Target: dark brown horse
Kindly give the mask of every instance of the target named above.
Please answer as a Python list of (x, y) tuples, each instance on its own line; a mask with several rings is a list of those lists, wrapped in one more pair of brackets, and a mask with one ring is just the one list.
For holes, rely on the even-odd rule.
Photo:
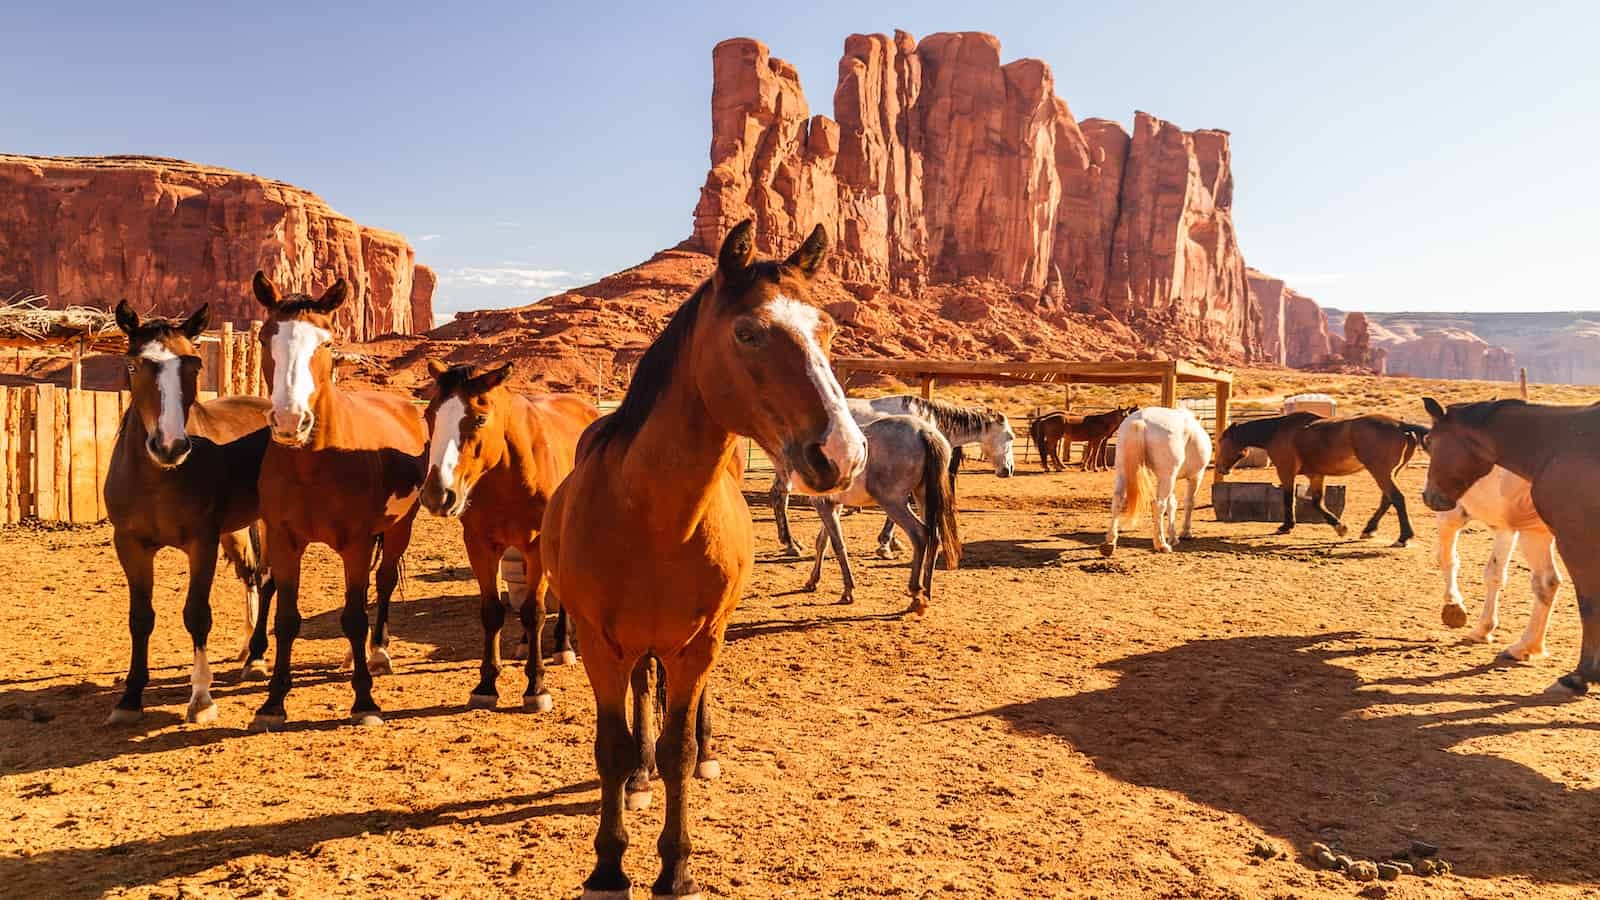
[(1600, 679), (1600, 558), (1594, 551), (1600, 540), (1600, 425), (1600, 405), (1581, 407), (1533, 405), (1516, 399), (1453, 405), (1447, 410), (1430, 397), (1423, 401), (1434, 422), (1427, 443), (1431, 458), (1423, 498), (1430, 509), (1442, 512), (1453, 509), (1462, 496), (1497, 465), (1531, 482), (1531, 500), (1540, 517), (1552, 533), (1576, 589), (1582, 630), (1578, 668), (1558, 680), (1551, 690), (1582, 695)]
[(1383, 493), (1381, 503), (1361, 533), (1364, 539), (1374, 534), (1384, 513), (1393, 505), (1400, 523), (1400, 534), (1394, 546), (1405, 547), (1414, 535), (1406, 508), (1404, 495), (1395, 484), (1396, 475), (1407, 465), (1428, 434), (1426, 428), (1376, 414), (1326, 419), (1314, 413), (1302, 412), (1234, 424), (1224, 431), (1219, 444), (1214, 478), (1221, 480), (1252, 446), (1264, 449), (1275, 466), (1283, 493), (1284, 521), (1277, 533), (1292, 532), (1295, 522), (1294, 484), (1298, 475), (1308, 476), (1310, 501), (1341, 538), (1349, 532), (1346, 526), (1322, 504), (1326, 476), (1347, 476), (1366, 469)]
[[(358, 724), (381, 725), (380, 711), (371, 694), (372, 675), (388, 673), (387, 622), (390, 599), (398, 583), (401, 558), (409, 542), (425, 472), (427, 431), (421, 415), (406, 398), (383, 393), (346, 391), (333, 385), (332, 314), (348, 297), (348, 284), (341, 278), (318, 299), (300, 293), (282, 297), (264, 273), (256, 273), (253, 293), (269, 314), (261, 332), (263, 377), (272, 385), (271, 441), (262, 463), (259, 487), (268, 556), (280, 597), (274, 625), (277, 641), (275, 665), (267, 698), (251, 725), (253, 731), (281, 728), (287, 720), (283, 701), (291, 687), (291, 649), (300, 629), (299, 584), (301, 558), (310, 543), (325, 543), (341, 557), (346, 586), (340, 624), (350, 644), (355, 699), (351, 715)], [(376, 551), (377, 611), (369, 648), (366, 597)]]
[(552, 588), (578, 627), (598, 713), (595, 753), (602, 789), (596, 865), (584, 883), (585, 898), (628, 898), (630, 882), (621, 865), (628, 840), (623, 824), (625, 784), (642, 764), (629, 732), (626, 706), (630, 683), (641, 663), (660, 662), (667, 706), (655, 754), (666, 786), (665, 824), (657, 845), (663, 867), (653, 885), (654, 896), (684, 898), (700, 895), (689, 866), (691, 851), (687, 783), (703, 739), (703, 690), (753, 565), (754, 547), (750, 515), (736, 473), (737, 435), (750, 436), (793, 474), (797, 488), (814, 495), (846, 490), (866, 461), (866, 445), (827, 361), (833, 321), (810, 300), (811, 285), (826, 255), (827, 237), (820, 227), (784, 262), (755, 260), (753, 221), (746, 220), (728, 233), (714, 273), (680, 308), (641, 359), (620, 408), (593, 424), (580, 442), (575, 469), (557, 491), (546, 514), (541, 545)]
[[(197, 404), (197, 382), (201, 361), (194, 342), (206, 328), (207, 306), (181, 321), (158, 318), (143, 320), (123, 300), (116, 309), (116, 321), (128, 337), (126, 367), (132, 402), (122, 421), (104, 487), (106, 510), (113, 526), (113, 543), (128, 584), (132, 652), (125, 692), (108, 719), (108, 724), (134, 722), (143, 717), (142, 693), (148, 682), (148, 647), (156, 616), (152, 604), (155, 555), (163, 547), (179, 548), (188, 558), (189, 578), (183, 616), (194, 649), (190, 700), (185, 717), (188, 722), (213, 722), (218, 714), (209, 691), (212, 682), (207, 643), (212, 623), (210, 595), (220, 545), (245, 585), (246, 622), (257, 623), (262, 597), (270, 599), (271, 581), (264, 581), (249, 531), (258, 516), (257, 478), (267, 443), (265, 423), (266, 401), (235, 396)], [(262, 643), (253, 654), (246, 648), (247, 672), (264, 671), (265, 632), (257, 627)]]
[(492, 708), (499, 703), (496, 682), (501, 666), (499, 643), (506, 612), (498, 591), (499, 561), (509, 548), (521, 552), (529, 590), (518, 613), (530, 641), (526, 667), (528, 681), (522, 705), (539, 712), (550, 710), (553, 700), (544, 685), (542, 634), (545, 617), (547, 581), (540, 565), (539, 536), (545, 510), (557, 487), (572, 469), (578, 437), (600, 413), (588, 402), (573, 395), (519, 396), (502, 386), (511, 364), (480, 370), (428, 360), (437, 385), (425, 415), (430, 427), (429, 467), (420, 502), (432, 514), (460, 518), (469, 560), (480, 588), (480, 613), (485, 639), (479, 682), (468, 697), (471, 708)]
[(1120, 425), (1137, 407), (1120, 408), (1089, 415), (1074, 415), (1059, 411), (1048, 412), (1036, 417), (1030, 425), (1030, 435), (1041, 458), (1042, 469), (1049, 472), (1053, 461), (1056, 471), (1064, 471), (1066, 466), (1062, 459), (1070, 460), (1071, 444), (1077, 440), (1085, 443), (1081, 464), (1082, 471), (1101, 471), (1106, 469), (1105, 447)]

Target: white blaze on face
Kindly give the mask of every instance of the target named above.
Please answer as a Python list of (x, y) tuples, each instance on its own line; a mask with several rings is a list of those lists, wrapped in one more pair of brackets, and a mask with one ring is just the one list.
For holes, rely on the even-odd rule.
[(853, 477), (859, 473), (866, 461), (866, 440), (849, 409), (843, 389), (839, 384), (817, 339), (820, 313), (814, 306), (789, 298), (780, 296), (767, 303), (767, 309), (774, 323), (791, 331), (805, 352), (807, 373), (818, 393), (829, 416), (829, 425), (823, 439), (823, 453), (840, 471)]
[(163, 444), (170, 444), (186, 436), (181, 376), (181, 361), (178, 356), (165, 346), (158, 343), (146, 344), (139, 355), (154, 364), (157, 372), (156, 378), (159, 408), (156, 435)]
[(288, 320), (279, 323), (271, 343), (274, 374), (272, 390), (273, 416), (293, 416), (297, 422), (310, 414), (310, 401), (316, 387), (311, 362), (317, 349), (332, 338), (330, 332), (306, 321)]
[(465, 415), (465, 405), (459, 396), (452, 396), (440, 406), (435, 416), (434, 430), (430, 443), (430, 472), (436, 472), (441, 484), (447, 489), (455, 490), (456, 470), (459, 462), (461, 425)]

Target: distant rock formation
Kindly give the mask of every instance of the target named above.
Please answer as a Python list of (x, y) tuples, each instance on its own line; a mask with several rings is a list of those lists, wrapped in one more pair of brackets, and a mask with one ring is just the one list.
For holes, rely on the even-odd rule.
[(1238, 359), (1256, 354), (1257, 327), (1231, 214), (1233, 181), (1226, 131), (1186, 131), (1140, 111), (1130, 133), (1109, 120), (1075, 121), (1066, 103), (1055, 96), (1051, 69), (1035, 59), (1002, 63), (998, 39), (971, 32), (930, 35), (920, 42), (899, 31), (894, 35), (853, 35), (846, 40), (834, 97), (835, 118), (811, 115), (795, 69), (754, 39), (723, 40), (713, 51), (711, 167), (697, 206), (687, 248), (711, 253), (735, 222), (754, 215), (761, 250), (776, 254), (793, 248), (814, 224), (823, 223), (838, 244), (829, 266), (847, 286), (863, 286), (915, 297), (927, 286), (977, 277), (1040, 298), (1058, 269), (1064, 302), (1081, 311), (1102, 310), (1178, 352)]
[(1531, 382), (1561, 384), (1600, 384), (1600, 312), (1496, 313), (1367, 313), (1374, 351), (1387, 350), (1390, 373), (1435, 378), (1478, 378), (1490, 380), (1515, 380), (1519, 368), (1526, 367)]
[(174, 316), (209, 301), (214, 322), (229, 320), (241, 325), (262, 315), (249, 290), (252, 273), (263, 268), (283, 290), (317, 291), (343, 276), (351, 282), (355, 297), (335, 315), (341, 337), (364, 340), (388, 333), (410, 333), (431, 328), (432, 272), (418, 280), (414, 251), (402, 235), (361, 225), (336, 212), (314, 194), (291, 185), (233, 171), (168, 159), (145, 157), (56, 158), (0, 155), (0, 299), (19, 293), (43, 294), (53, 306), (79, 305), (107, 307), (125, 298), (142, 312)]

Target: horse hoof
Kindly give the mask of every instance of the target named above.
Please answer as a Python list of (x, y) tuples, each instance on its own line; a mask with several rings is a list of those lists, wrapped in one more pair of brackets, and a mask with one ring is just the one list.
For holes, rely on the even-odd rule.
[(703, 780), (715, 780), (719, 778), (721, 773), (720, 761), (712, 758), (698, 763), (695, 772), (696, 777)]
[(851, 605), (854, 603), (853, 594), (843, 594), (838, 601), (838, 605)]
[(468, 709), (492, 709), (498, 706), (498, 694), (481, 694), (474, 692), (469, 694)]
[(815, 592), (818, 585), (818, 581), (808, 581), (799, 589), (804, 592)]
[(1588, 691), (1587, 681), (1581, 676), (1574, 673), (1563, 676), (1548, 688), (1545, 693), (1561, 697), (1576, 697), (1585, 695)]
[(1104, 557), (1110, 557), (1113, 555), (1115, 548), (1115, 544), (1108, 542), (1104, 542), (1098, 547), (1100, 554)]
[(577, 661), (577, 657), (575, 651), (571, 650), (565, 650), (556, 655), (555, 665), (560, 666), (568, 666), (575, 665)]
[(525, 695), (523, 699), (523, 706), (525, 710), (538, 713), (549, 712), (553, 707), (553, 699), (551, 694), (547, 692), (542, 692), (534, 695)]
[(704, 896), (702, 892), (697, 891), (689, 894), (668, 894), (652, 893), (652, 900), (703, 900)]
[(641, 811), (649, 808), (652, 801), (652, 791), (648, 790), (641, 791), (627, 791), (625, 799), (625, 808), (630, 811)]
[(1341, 538), (1347, 537), (1349, 530), (1347, 526), (1343, 525), (1335, 525), (1334, 530), (1337, 536)]
[(1463, 605), (1451, 603), (1446, 603), (1441, 612), (1441, 620), (1446, 627), (1457, 628), (1465, 626), (1469, 615)]
[(1358, 535), (1362, 540), (1370, 539), (1375, 536), (1376, 532), (1375, 530), (1365, 530)]
[(370, 675), (377, 676), (384, 676), (393, 674), (392, 662), (388, 651), (381, 647), (373, 647), (370, 651), (367, 661), (367, 668)]
[(1495, 657), (1495, 665), (1521, 665), (1527, 663), (1531, 654), (1523, 655), (1524, 651), (1515, 651), (1511, 648), (1504, 649)]
[(1172, 552), (1172, 546), (1168, 544), (1158, 544), (1153, 547), (1154, 552), (1159, 553), (1167, 553)]
[(268, 680), (270, 676), (268, 667), (264, 660), (252, 660), (247, 663), (241, 672), (241, 680), (247, 682)]
[(120, 707), (115, 707), (105, 721), (105, 725), (124, 725), (137, 723), (143, 719), (144, 713), (142, 709), (127, 709)]
[(1392, 544), (1391, 546), (1395, 548), (1405, 548), (1409, 546), (1409, 539), (1399, 539)]
[(356, 727), (369, 728), (380, 727), (385, 724), (380, 714), (376, 712), (361, 712), (352, 714), (352, 722)]
[(218, 717), (218, 710), (216, 704), (208, 700), (204, 706), (197, 706), (195, 702), (191, 702), (186, 710), (185, 721), (191, 724), (209, 724), (215, 722)]
[(1281, 526), (1274, 533), (1278, 535), (1285, 535), (1290, 534), (1293, 530), (1293, 526)]
[(282, 731), (286, 726), (286, 714), (276, 714), (256, 713), (247, 729), (251, 733), (266, 733), (276, 731)]
[(880, 547), (876, 554), (878, 558), (888, 560), (894, 559), (898, 555), (888, 548)]
[(631, 900), (632, 896), (630, 889), (610, 890), (600, 890), (585, 888), (581, 896), (581, 900)]

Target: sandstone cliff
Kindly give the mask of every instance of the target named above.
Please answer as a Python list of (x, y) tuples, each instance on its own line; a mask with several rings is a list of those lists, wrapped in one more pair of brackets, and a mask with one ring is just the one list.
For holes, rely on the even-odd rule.
[[(0, 155), (0, 299), (18, 293), (44, 294), (53, 305), (109, 306), (124, 297), (144, 313), (177, 314), (208, 300), (214, 321), (231, 320), (240, 325), (260, 316), (249, 287), (253, 272), (264, 268), (284, 290), (320, 291), (341, 276), (353, 283), (355, 300), (341, 309), (337, 321), (342, 337), (361, 340), (387, 333), (409, 333), (431, 327), (431, 271), (426, 287), (416, 281), (414, 251), (401, 235), (361, 225), (336, 212), (314, 194), (290, 185), (233, 171), (167, 159), (143, 157), (54, 158)], [(418, 309), (428, 310), (428, 319), (414, 319)]]
[(893, 36), (856, 34), (846, 41), (834, 98), (835, 119), (810, 113), (796, 70), (753, 39), (724, 40), (713, 51), (711, 168), (700, 196), (687, 248), (712, 253), (729, 227), (748, 215), (757, 218), (760, 249), (775, 254), (791, 250), (816, 222), (826, 225), (839, 246), (830, 266), (847, 288), (864, 298), (885, 291), (915, 297), (929, 286), (976, 278), (1033, 296), (1059, 296), (1081, 311), (1107, 310), (1150, 343), (1169, 352), (1233, 359), (1254, 355), (1259, 319), (1254, 315), (1231, 215), (1232, 175), (1226, 131), (1187, 132), (1141, 111), (1130, 132), (1107, 120), (1075, 121), (1066, 103), (1056, 96), (1050, 68), (1035, 59), (1002, 63), (998, 39), (979, 33), (934, 34), (921, 41), (899, 31)]

